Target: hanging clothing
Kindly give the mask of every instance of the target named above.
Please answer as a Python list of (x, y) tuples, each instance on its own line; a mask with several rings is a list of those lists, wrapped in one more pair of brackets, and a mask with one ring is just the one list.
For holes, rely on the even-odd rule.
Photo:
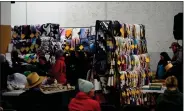
[(58, 82), (58, 83), (65, 84), (67, 80), (66, 79), (66, 69), (65, 58), (64, 57), (60, 57), (55, 61), (57, 62), (53, 65), (52, 70), (52, 74), (54, 77)]
[(73, 98), (69, 104), (69, 111), (101, 111), (100, 105), (99, 102), (96, 101), (89, 97), (86, 93), (82, 92), (80, 92), (75, 96), (77, 97)]

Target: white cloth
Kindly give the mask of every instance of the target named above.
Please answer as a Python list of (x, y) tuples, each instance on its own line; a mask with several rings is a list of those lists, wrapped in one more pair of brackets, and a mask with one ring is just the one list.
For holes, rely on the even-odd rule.
[(25, 87), (26, 82), (27, 84), (27, 79), (25, 75), (19, 73), (15, 73), (13, 74), (8, 76), (7, 81), (7, 87), (9, 90), (24, 89)]

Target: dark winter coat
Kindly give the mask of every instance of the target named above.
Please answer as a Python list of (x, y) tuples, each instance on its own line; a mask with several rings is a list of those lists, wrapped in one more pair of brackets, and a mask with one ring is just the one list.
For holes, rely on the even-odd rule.
[(159, 95), (158, 99), (157, 97), (157, 104), (156, 111), (183, 111), (183, 95), (180, 91), (179, 93), (179, 90), (169, 91), (171, 90), (165, 90), (165, 91), (163, 94)]

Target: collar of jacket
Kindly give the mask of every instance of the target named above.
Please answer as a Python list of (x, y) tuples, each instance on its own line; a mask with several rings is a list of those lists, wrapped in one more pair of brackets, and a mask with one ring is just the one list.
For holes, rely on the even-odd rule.
[(78, 94), (77, 92), (76, 99), (90, 99), (90, 98), (87, 94), (83, 92), (79, 92)]

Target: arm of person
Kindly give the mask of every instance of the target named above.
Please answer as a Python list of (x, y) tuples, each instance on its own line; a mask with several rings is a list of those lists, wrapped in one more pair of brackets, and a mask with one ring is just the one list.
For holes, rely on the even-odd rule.
[(182, 64), (182, 59), (183, 61), (182, 55), (182, 51), (179, 51), (179, 53), (176, 61), (173, 61), (171, 62), (173, 65)]

